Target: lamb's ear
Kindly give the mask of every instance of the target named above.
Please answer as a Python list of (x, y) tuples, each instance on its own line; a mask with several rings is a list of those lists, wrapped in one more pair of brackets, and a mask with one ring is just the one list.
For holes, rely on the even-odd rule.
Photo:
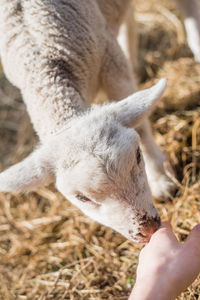
[(21, 192), (30, 191), (34, 189), (40, 185), (46, 185), (54, 180), (54, 176), (50, 165), (50, 161), (49, 156), (46, 150), (42, 147), (36, 150), (25, 159), (21, 162), (9, 168), (0, 174), (0, 192)]
[(117, 120), (125, 126), (128, 127), (137, 127), (144, 117), (146, 117), (150, 113), (152, 108), (159, 99), (164, 91), (166, 87), (166, 79), (161, 79), (159, 82), (150, 88), (135, 93), (131, 95), (127, 98), (116, 103), (112, 103), (108, 109), (110, 108), (110, 112), (114, 114)]

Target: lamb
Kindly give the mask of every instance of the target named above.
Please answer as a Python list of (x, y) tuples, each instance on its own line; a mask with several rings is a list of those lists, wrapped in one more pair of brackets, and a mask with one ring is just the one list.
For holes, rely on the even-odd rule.
[[(119, 232), (126, 237), (136, 242), (145, 242), (160, 225), (160, 217), (153, 203), (150, 186), (154, 195), (158, 197), (166, 197), (174, 187), (164, 171), (163, 162), (167, 159), (153, 140), (147, 118), (150, 112), (166, 88), (166, 80), (162, 79), (154, 86), (146, 90), (136, 92), (136, 85), (130, 65), (116, 39), (120, 26), (126, 18), (132, 0), (56, 0), (1, 0), (0, 13), (0, 53), (5, 73), (12, 83), (20, 89), (33, 125), (40, 139), (40, 143), (36, 150), (24, 160), (0, 174), (0, 192), (21, 192), (33, 190), (38, 186), (55, 182), (58, 190), (69, 200), (91, 218)], [(119, 100), (100, 106), (90, 106), (99, 89), (103, 89), (110, 100)], [(147, 177), (145, 170), (144, 158), (146, 162)]]

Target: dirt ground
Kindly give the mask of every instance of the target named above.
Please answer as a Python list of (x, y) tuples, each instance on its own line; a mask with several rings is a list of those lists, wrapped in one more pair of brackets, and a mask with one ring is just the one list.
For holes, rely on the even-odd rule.
[[(135, 281), (135, 274), (140, 250), (144, 246), (131, 243), (117, 233), (94, 222), (85, 216), (58, 193), (53, 186), (46, 188), (40, 188), (36, 192), (25, 195), (0, 194), (0, 300), (44, 300), (85, 299), (90, 300), (112, 299), (126, 300)], [(169, 219), (179, 240), (184, 241), (192, 227), (200, 221), (200, 64), (195, 63), (191, 53), (186, 44), (184, 30), (180, 17), (174, 6), (173, 1), (166, 1), (150, 0), (146, 1), (136, 0), (136, 12), (139, 34), (140, 88), (149, 86), (163, 76), (168, 79), (168, 87), (160, 103), (151, 117), (154, 132), (157, 143), (166, 151), (177, 174), (177, 183), (179, 190), (174, 198), (165, 203), (155, 202), (163, 220)], [(37, 141), (18, 90), (11, 86), (1, 71), (0, 80), (0, 170), (4, 170), (8, 166), (19, 161), (30, 153)], [(200, 276), (178, 299), (200, 299)]]

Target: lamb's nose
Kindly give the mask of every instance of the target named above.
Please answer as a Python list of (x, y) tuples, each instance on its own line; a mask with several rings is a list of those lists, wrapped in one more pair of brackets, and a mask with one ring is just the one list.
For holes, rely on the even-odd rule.
[(157, 217), (149, 218), (147, 219), (145, 223), (142, 227), (140, 231), (144, 237), (145, 236), (149, 241), (154, 232), (156, 232), (159, 228), (161, 224), (161, 221), (159, 216), (155, 216)]

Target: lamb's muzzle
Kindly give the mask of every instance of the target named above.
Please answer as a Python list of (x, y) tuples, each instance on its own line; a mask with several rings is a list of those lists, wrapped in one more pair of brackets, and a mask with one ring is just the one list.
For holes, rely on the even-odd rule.
[(139, 237), (141, 242), (141, 238), (145, 239), (144, 240), (144, 242), (148, 242), (153, 234), (155, 232), (160, 228), (161, 224), (161, 220), (159, 216), (155, 216), (157, 217), (147, 218), (145, 221), (141, 226), (140, 224), (140, 234), (139, 232), (136, 236), (136, 238)]

